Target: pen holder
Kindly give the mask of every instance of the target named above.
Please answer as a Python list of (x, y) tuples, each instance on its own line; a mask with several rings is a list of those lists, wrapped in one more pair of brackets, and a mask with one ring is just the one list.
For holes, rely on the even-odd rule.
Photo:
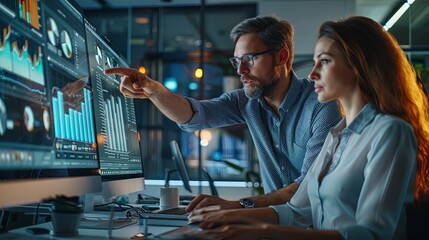
[(57, 237), (69, 237), (78, 235), (78, 229), (79, 223), (83, 216), (83, 211), (79, 212), (57, 212), (53, 211), (51, 215), (52, 217), (52, 223), (53, 229), (50, 234)]
[(57, 237), (69, 237), (78, 235), (78, 227), (81, 220), (83, 216), (83, 208), (81, 204), (77, 202), (77, 200), (73, 198), (58, 197), (57, 199), (53, 200), (51, 210), (52, 225), (53, 229), (50, 234)]

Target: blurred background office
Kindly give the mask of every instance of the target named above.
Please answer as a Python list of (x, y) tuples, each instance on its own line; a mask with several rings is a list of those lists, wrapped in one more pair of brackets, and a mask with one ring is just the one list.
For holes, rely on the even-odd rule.
[[(103, 70), (117, 65), (135, 68), (161, 82), (173, 92), (198, 99), (209, 99), (241, 87), (239, 77), (227, 59), (234, 54), (234, 46), (229, 37), (230, 29), (245, 19), (261, 15), (275, 15), (292, 23), (295, 28), (295, 43), (294, 70), (301, 77), (306, 77), (311, 69), (313, 52), (321, 22), (351, 15), (363, 15), (375, 19), (396, 37), (425, 84), (429, 87), (429, 0), (73, 0), (0, 0), (0, 25), (2, 32), (0, 40), (0, 234), (10, 230), (51, 221), (52, 200), (59, 195), (79, 196), (86, 214), (107, 205), (110, 212), (114, 202), (142, 204), (143, 197), (158, 196), (164, 183), (165, 170), (177, 168), (170, 143), (177, 140), (179, 148), (174, 147), (175, 153), (182, 153), (190, 174), (192, 194), (210, 193), (206, 179), (201, 170), (205, 169), (215, 181), (220, 196), (227, 199), (235, 199), (261, 193), (258, 160), (248, 129), (243, 125), (219, 129), (208, 129), (196, 132), (184, 132), (174, 123), (165, 117), (147, 100), (124, 99), (119, 92), (119, 76), (103, 75)], [(410, 232), (419, 235), (415, 229), (426, 229), (429, 221), (427, 210), (409, 208)], [(179, 174), (173, 173), (169, 185), (177, 186), (186, 185), (179, 180)], [(180, 195), (190, 195), (189, 190), (181, 189)], [(181, 158), (176, 154), (175, 160), (182, 166)]]
[[(89, 20), (99, 33), (107, 37), (114, 48), (126, 58), (131, 67), (138, 69), (164, 84), (171, 91), (199, 99), (212, 98), (241, 86), (238, 76), (227, 59), (233, 55), (234, 46), (229, 37), (230, 30), (242, 20), (259, 15), (275, 15), (291, 22), (295, 28), (295, 54), (294, 69), (300, 77), (306, 77), (312, 65), (312, 55), (319, 25), (324, 21), (355, 14), (371, 17), (386, 27), (397, 39), (427, 86), (429, 81), (429, 0), (408, 1), (404, 0), (77, 0)], [(246, 126), (237, 126), (219, 129), (209, 129), (194, 133), (182, 132), (176, 124), (166, 118), (147, 100), (135, 100), (137, 125), (142, 137), (141, 148), (145, 169), (146, 184), (162, 184), (164, 169), (172, 165), (169, 141), (178, 140), (190, 172), (190, 177), (194, 186), (198, 185), (199, 176), (197, 168), (199, 164), (209, 172), (218, 186), (249, 186), (258, 187), (258, 160)], [(388, 22), (394, 16), (398, 17), (396, 23)]]

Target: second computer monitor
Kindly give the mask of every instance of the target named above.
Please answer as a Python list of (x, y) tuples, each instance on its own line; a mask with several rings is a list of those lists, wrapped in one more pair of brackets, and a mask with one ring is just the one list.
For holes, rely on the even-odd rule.
[(175, 164), (177, 168), (177, 170), (182, 180), (184, 186), (187, 191), (192, 192), (190, 185), (190, 180), (186, 165), (179, 147), (177, 142), (174, 140), (170, 142), (170, 146), (172, 151), (173, 156), (175, 160)]
[(125, 194), (140, 191), (144, 189), (144, 174), (140, 150), (139, 139), (139, 134), (137, 130), (134, 103), (133, 99), (125, 98), (119, 90), (121, 80), (119, 76), (103, 74), (105, 69), (115, 67), (128, 67), (128, 65), (109, 45), (105, 40), (100, 37), (90, 25), (86, 22), (86, 33), (90, 73), (93, 84), (96, 131), (103, 186), (103, 195), (105, 198), (114, 197)]

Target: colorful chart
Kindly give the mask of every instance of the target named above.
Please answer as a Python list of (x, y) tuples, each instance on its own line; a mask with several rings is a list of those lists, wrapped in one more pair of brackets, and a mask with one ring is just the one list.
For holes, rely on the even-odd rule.
[(47, 22), (47, 33), (49, 41), (52, 45), (57, 46), (59, 37), (59, 31), (55, 20), (51, 18), (49, 18)]
[(31, 40), (23, 37), (16, 32), (12, 33), (10, 24), (7, 26), (2, 28), (2, 34), (0, 38), (0, 67), (5, 69), (29, 80), (44, 86), (45, 84), (42, 56), (42, 47)]
[(26, 22), (32, 25), (34, 28), (39, 29), (39, 22), (38, 5), (38, 1), (34, 0), (18, 0), (18, 9), (19, 17), (25, 21)]
[(73, 48), (71, 39), (69, 34), (67, 31), (63, 30), (62, 32), (61, 30), (61, 48), (65, 56), (69, 59), (71, 59), (73, 55)]
[(95, 143), (95, 133), (93, 124), (93, 113), (91, 99), (90, 95), (90, 91), (85, 88), (83, 88), (84, 101), (80, 103), (80, 110), (69, 108), (67, 112), (65, 109), (64, 95), (62, 91), (57, 91), (57, 96), (52, 98), (55, 130), (55, 137), (59, 138), (91, 143)]

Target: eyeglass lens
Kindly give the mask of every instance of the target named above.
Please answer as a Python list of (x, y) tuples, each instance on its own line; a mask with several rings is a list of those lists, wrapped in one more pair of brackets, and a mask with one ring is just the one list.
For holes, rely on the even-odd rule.
[(241, 57), (242, 58), (236, 57), (230, 58), (232, 65), (236, 70), (239, 66), (240, 62), (246, 66), (246, 67), (250, 67), (253, 66), (253, 56), (251, 55), (245, 55)]

